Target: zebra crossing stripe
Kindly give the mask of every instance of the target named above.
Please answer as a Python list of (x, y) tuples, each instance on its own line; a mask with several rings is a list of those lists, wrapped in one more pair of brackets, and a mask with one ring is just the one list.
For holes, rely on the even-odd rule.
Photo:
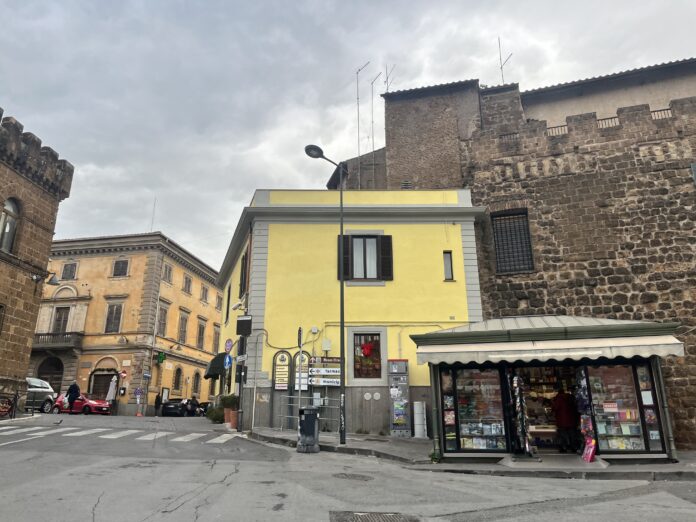
[(82, 436), (89, 435), (106, 431), (109, 431), (109, 429), (103, 428), (96, 428), (98, 429), (93, 429), (82, 431), (72, 433), (68, 433), (61, 435), (63, 436), (74, 437), (78, 437)]
[(210, 440), (206, 441), (206, 443), (211, 444), (220, 444), (225, 442), (233, 438), (237, 437), (237, 434), (224, 434), (220, 436)]
[(0, 427), (0, 431), (8, 430), (13, 429), (15, 429), (19, 426), (12, 425), (14, 426), (6, 426)]
[(156, 432), (154, 433), (150, 433), (140, 437), (139, 437), (134, 440), (142, 440), (146, 441), (155, 440), (168, 435), (172, 434), (174, 432)]
[(143, 430), (125, 430), (123, 431), (98, 436), (101, 438), (110, 439), (115, 439), (130, 435), (141, 432)]
[(205, 433), (192, 433), (187, 435), (176, 438), (171, 440), (171, 442), (186, 442), (191, 441), (204, 436), (207, 434)]
[(46, 428), (43, 426), (39, 426), (41, 427), (36, 427), (22, 428), (10, 431), (6, 431), (2, 433), (0, 433), (0, 436), (10, 436), (15, 434), (31, 432), (32, 431), (41, 430)]
[(76, 430), (79, 428), (73, 427), (63, 427), (65, 428), (53, 429), (48, 429), (48, 430), (31, 433), (31, 436), (40, 436), (51, 435), (63, 432)]

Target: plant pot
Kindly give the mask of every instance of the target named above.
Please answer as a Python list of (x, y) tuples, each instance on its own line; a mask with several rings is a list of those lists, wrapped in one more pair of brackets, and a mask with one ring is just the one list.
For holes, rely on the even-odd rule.
[(229, 420), (228, 422), (230, 429), (237, 429), (238, 427), (238, 410), (234, 410), (226, 408), (225, 409), (225, 415), (227, 416), (229, 410)]

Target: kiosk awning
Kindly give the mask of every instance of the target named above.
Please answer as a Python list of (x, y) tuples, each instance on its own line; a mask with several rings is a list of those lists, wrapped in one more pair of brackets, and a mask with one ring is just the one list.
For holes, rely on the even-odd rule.
[(216, 355), (209, 363), (206, 369), (204, 376), (205, 379), (216, 378), (225, 374), (224, 363), (225, 351)]
[(469, 324), (463, 327), (410, 337), (417, 343), (417, 360), (419, 364), (493, 363), (521, 361), (572, 360), (643, 356), (684, 356), (684, 344), (672, 335), (680, 324), (614, 320), (561, 316), (536, 316), (534, 317), (506, 318)]

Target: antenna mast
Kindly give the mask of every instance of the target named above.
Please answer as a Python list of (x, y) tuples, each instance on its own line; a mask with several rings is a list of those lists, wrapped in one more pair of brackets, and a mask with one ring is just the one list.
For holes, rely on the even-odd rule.
[(513, 53), (510, 53), (504, 62), (502, 59), (502, 55), (501, 40), (499, 36), (498, 38), (499, 50), (500, 70), (502, 83), (505, 84), (504, 75), (504, 71), (503, 69), (505, 65), (509, 60), (511, 57)]
[(152, 232), (154, 227), (155, 213), (157, 199), (155, 196), (153, 203), (152, 213), (151, 220), (150, 232)]
[(385, 65), (385, 78), (384, 82), (385, 86), (385, 91), (388, 92), (392, 82), (393, 82), (393, 79), (390, 79), (392, 73), (396, 65), (394, 64), (389, 70), (387, 65)]
[(374, 78), (371, 83), (371, 127), (372, 149), (372, 171), (373, 189), (376, 189), (375, 182), (375, 155), (374, 132), (374, 84), (379, 77), (383, 74), (380, 72)]
[(357, 150), (358, 172), (358, 191), (361, 187), (361, 169), (360, 146), (360, 109), (359, 86), (359, 74), (370, 62), (368, 61), (361, 67), (357, 69), (356, 74), (356, 92), (357, 114)]

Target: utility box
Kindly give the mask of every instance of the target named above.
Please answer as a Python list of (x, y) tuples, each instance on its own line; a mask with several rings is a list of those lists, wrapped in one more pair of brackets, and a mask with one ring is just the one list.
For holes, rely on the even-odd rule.
[(299, 432), (298, 437), (297, 452), (304, 453), (317, 453), (320, 451), (319, 444), (319, 408), (312, 406), (308, 406), (299, 409)]
[(410, 404), (410, 396), (408, 378), (408, 360), (396, 359), (390, 359), (388, 362), (388, 377), (390, 400), (390, 434), (394, 437), (412, 437), (411, 425)]

